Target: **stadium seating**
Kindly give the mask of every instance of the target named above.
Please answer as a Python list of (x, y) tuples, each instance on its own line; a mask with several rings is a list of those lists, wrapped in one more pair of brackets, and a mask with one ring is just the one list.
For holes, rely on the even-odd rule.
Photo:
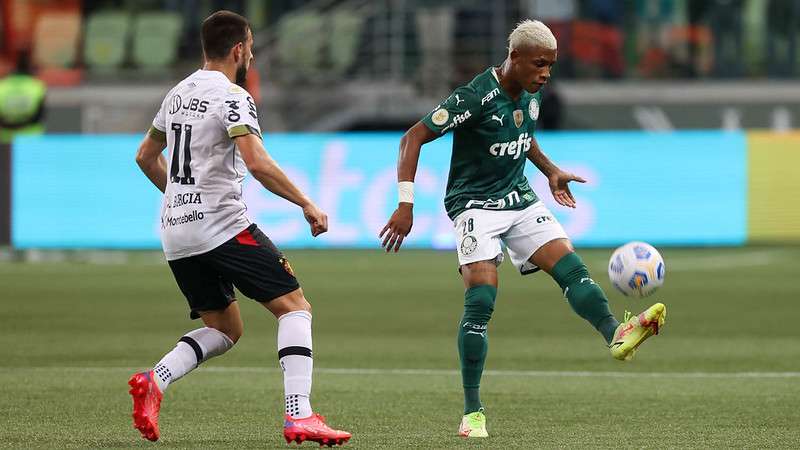
[(131, 17), (128, 13), (120, 11), (103, 11), (94, 14), (88, 18), (85, 31), (84, 52), (84, 61), (93, 71), (106, 72), (114, 71), (120, 68), (125, 61), (127, 42), (131, 26)]
[(177, 51), (182, 24), (182, 19), (177, 13), (163, 12), (140, 13), (136, 18), (133, 28), (133, 36), (132, 59), (135, 65), (144, 70), (154, 72), (164, 71), (176, 61)]
[(34, 30), (32, 58), (34, 64), (38, 69), (37, 76), (50, 85), (72, 85), (80, 83), (82, 72), (76, 68), (78, 43), (81, 32), (81, 15), (77, 12), (60, 11), (58, 12), (44, 13), (39, 17)]
[(50, 67), (66, 68), (74, 66), (77, 58), (77, 43), (80, 36), (81, 18), (77, 12), (56, 12), (43, 14), (36, 23), (33, 41), (35, 45), (33, 52), (33, 60), (36, 65)]
[(300, 12), (286, 15), (280, 22), (278, 26), (278, 41), (277, 52), (283, 67), (295, 71), (296, 75), (310, 77), (318, 72), (322, 48), (324, 43), (323, 34), (319, 32), (323, 28), (324, 22), (322, 16), (315, 12)]
[(349, 10), (338, 10), (331, 15), (330, 19), (332, 28), (329, 43), (329, 53), (332, 66), (332, 71), (336, 74), (343, 74), (354, 62), (356, 58), (359, 41), (364, 22), (364, 17)]

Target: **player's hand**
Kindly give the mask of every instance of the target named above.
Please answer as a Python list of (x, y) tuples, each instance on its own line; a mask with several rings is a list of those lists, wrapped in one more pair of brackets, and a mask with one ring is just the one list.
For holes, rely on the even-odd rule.
[(575, 199), (570, 190), (568, 184), (571, 181), (583, 183), (587, 181), (578, 175), (558, 170), (560, 171), (553, 174), (549, 177), (549, 185), (553, 196), (556, 202), (561, 205), (575, 209), (576, 203)]
[(386, 252), (392, 251), (397, 252), (399, 250), (404, 238), (409, 234), (413, 225), (413, 204), (409, 203), (400, 203), (400, 204), (379, 234), (379, 238), (383, 238), (381, 246), (385, 248)]
[(303, 213), (306, 220), (310, 226), (312, 236), (316, 237), (328, 230), (328, 219), (326, 214), (313, 203), (310, 203), (303, 208)]

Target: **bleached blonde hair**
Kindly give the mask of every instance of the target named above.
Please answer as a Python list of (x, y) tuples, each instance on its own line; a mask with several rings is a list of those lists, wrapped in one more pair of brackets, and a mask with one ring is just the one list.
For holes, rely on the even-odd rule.
[(538, 46), (550, 50), (557, 50), (557, 43), (555, 37), (552, 32), (542, 21), (528, 19), (519, 23), (511, 33), (508, 38), (509, 45), (508, 48), (509, 55), (512, 50), (527, 46)]

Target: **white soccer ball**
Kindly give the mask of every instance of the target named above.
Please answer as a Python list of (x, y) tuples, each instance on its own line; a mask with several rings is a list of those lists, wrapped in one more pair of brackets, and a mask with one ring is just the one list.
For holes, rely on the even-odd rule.
[(659, 252), (652, 246), (643, 242), (630, 242), (614, 250), (609, 262), (608, 272), (611, 283), (614, 287), (625, 295), (640, 298), (646, 297), (654, 293), (664, 283), (665, 269), (665, 263)]

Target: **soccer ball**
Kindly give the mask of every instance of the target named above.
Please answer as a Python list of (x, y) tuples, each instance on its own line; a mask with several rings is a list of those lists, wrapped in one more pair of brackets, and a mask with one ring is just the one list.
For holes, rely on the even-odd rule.
[(630, 242), (614, 250), (609, 262), (608, 272), (611, 283), (614, 287), (625, 295), (640, 298), (647, 297), (656, 291), (664, 282), (665, 270), (664, 260), (658, 251), (652, 246), (643, 242)]

